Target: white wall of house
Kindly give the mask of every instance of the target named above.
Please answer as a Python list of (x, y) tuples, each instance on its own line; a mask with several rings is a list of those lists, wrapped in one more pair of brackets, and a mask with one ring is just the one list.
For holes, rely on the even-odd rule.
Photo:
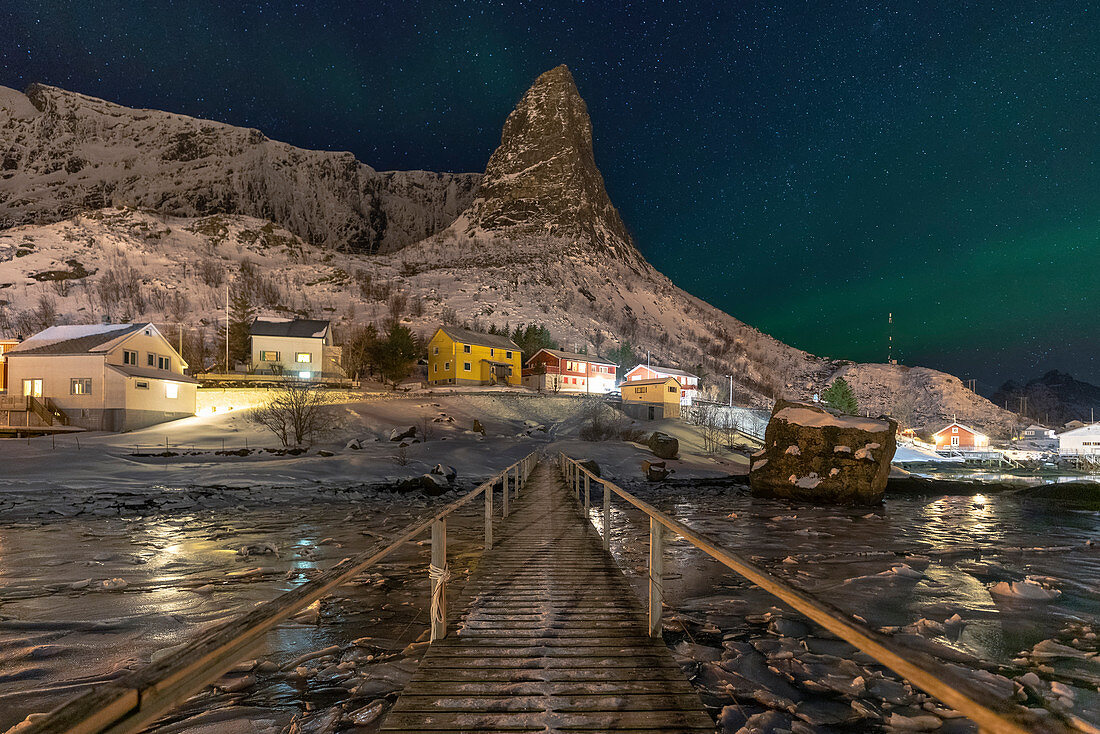
[[(137, 332), (105, 352), (93, 352), (73, 355), (20, 353), (8, 354), (9, 394), (24, 395), (24, 381), (42, 380), (41, 397), (47, 398), (67, 415), (74, 425), (94, 429), (127, 430), (193, 414), (196, 406), (196, 384), (172, 380), (172, 374), (183, 376), (182, 357), (152, 328), (149, 333)], [(140, 377), (125, 375), (113, 369), (109, 365), (158, 370), (165, 366), (163, 377)], [(90, 380), (87, 393), (74, 392), (74, 381)], [(153, 367), (149, 367), (149, 355), (153, 356)]]
[(1059, 453), (1067, 455), (1078, 455), (1082, 454), (1093, 455), (1100, 455), (1100, 422), (1070, 431), (1059, 435)]
[[(274, 365), (280, 365), (284, 373), (308, 378), (320, 374), (323, 370), (323, 355), (326, 339), (310, 337), (290, 337), (253, 335), (251, 339), (252, 347), (251, 369), (260, 372), (270, 372)], [(264, 359), (266, 351), (278, 353), (278, 359)], [(305, 362), (298, 361), (298, 354), (309, 354), (309, 361)], [(299, 373), (310, 373), (303, 376)]]

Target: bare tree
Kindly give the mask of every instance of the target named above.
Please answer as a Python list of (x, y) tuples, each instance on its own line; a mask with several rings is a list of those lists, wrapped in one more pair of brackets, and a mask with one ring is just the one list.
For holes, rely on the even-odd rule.
[(325, 389), (308, 381), (286, 378), (272, 392), (272, 397), (267, 403), (252, 410), (249, 416), (250, 421), (271, 431), (279, 438), (283, 446), (311, 444), (325, 432), (334, 428), (335, 415), (331, 408), (332, 399)]

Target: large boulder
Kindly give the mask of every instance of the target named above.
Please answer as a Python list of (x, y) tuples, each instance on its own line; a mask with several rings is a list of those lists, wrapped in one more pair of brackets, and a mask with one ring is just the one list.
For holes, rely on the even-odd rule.
[(578, 461), (578, 464), (596, 477), (601, 477), (601, 470), (598, 464), (592, 459), (584, 459)]
[(398, 482), (394, 488), (397, 492), (403, 493), (419, 491), (429, 496), (439, 496), (450, 490), (451, 486), (445, 477), (437, 474), (427, 473)]
[(765, 433), (764, 449), (751, 457), (749, 480), (755, 496), (775, 497), (830, 504), (866, 504), (879, 502), (883, 495), (896, 447), (897, 422), (884, 416), (876, 419), (834, 414), (818, 406), (781, 400), (777, 401)]
[(675, 459), (678, 455), (679, 444), (677, 439), (662, 432), (654, 432), (648, 439), (647, 444), (651, 451), (660, 458), (665, 459)]
[(415, 437), (417, 433), (417, 429), (415, 426), (411, 426), (404, 430), (396, 428), (391, 430), (389, 434), (389, 440), (394, 442), (401, 441)]
[(441, 464), (435, 465), (430, 471), (431, 474), (438, 475), (444, 477), (449, 484), (453, 485), (457, 477), (457, 471), (453, 466)]

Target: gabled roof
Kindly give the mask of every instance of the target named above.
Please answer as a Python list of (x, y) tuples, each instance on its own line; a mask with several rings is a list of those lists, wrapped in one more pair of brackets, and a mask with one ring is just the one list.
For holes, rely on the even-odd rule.
[(451, 326), (439, 327), (438, 332), (442, 332), (456, 342), (523, 352), (508, 336), (483, 333)]
[(1026, 431), (1033, 432), (1037, 431), (1042, 432), (1052, 431), (1053, 430), (1036, 424), (1033, 424), (1024, 429)]
[(530, 358), (532, 359), (540, 353), (545, 352), (554, 356), (560, 359), (564, 359), (568, 361), (581, 361), (599, 365), (618, 366), (614, 363), (602, 360), (597, 357), (589, 355), (548, 348), (541, 348)]
[(632, 380), (622, 383), (621, 387), (628, 387), (665, 384), (670, 380), (683, 387), (676, 378), (672, 376), (656, 379)]
[(983, 433), (958, 422), (953, 422), (939, 431), (933, 434), (933, 436), (937, 436), (946, 432), (953, 426), (957, 426), (976, 436), (981, 436), (986, 437)]
[(257, 336), (289, 337), (296, 338), (324, 338), (331, 326), (331, 322), (327, 320), (255, 318), (250, 328), (250, 335)]
[(1100, 434), (1100, 422), (1086, 425), (1058, 434), (1058, 438), (1069, 436), (1085, 435)]
[(661, 375), (688, 377), (698, 379), (698, 376), (686, 371), (673, 368), (657, 366), (658, 365), (638, 365), (627, 372), (628, 375), (636, 369), (644, 367), (652, 371)]
[(151, 326), (153, 324), (100, 324), (98, 325), (71, 325), (50, 327), (22, 342), (10, 351), (7, 355), (30, 354), (42, 355), (47, 354), (68, 355), (90, 353), (102, 353), (110, 350), (119, 339)]

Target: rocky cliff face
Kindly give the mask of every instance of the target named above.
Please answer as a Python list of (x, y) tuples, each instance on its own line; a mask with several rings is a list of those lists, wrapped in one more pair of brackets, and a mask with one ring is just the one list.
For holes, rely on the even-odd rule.
[(500, 144), (490, 158), (473, 202), (464, 214), (460, 225), (470, 237), (486, 232), (513, 240), (532, 236), (573, 242), (578, 248), (607, 254), (625, 262), (636, 263), (642, 260), (607, 193), (594, 156), (591, 120), (568, 67), (562, 65), (540, 75), (505, 121)]
[(199, 216), (218, 213), (242, 214), (276, 221), (309, 243), (364, 252), (389, 252), (442, 230), (469, 204), (480, 177), (475, 174), (443, 174), (420, 171), (378, 172), (344, 152), (309, 151), (267, 139), (261, 132), (159, 111), (132, 109), (46, 85), (32, 85), (25, 94), (0, 87), (0, 228), (64, 220), (82, 211), (114, 205), (138, 206), (177, 216)]

